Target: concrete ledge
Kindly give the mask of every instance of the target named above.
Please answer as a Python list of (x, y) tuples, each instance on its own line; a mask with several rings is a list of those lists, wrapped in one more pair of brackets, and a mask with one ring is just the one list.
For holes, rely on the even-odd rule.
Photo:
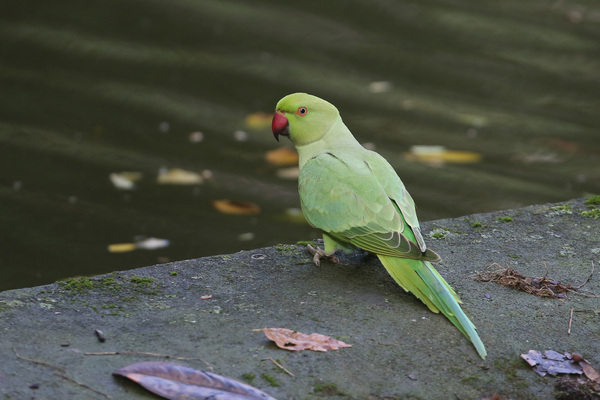
[[(63, 368), (62, 374), (117, 399), (146, 399), (155, 397), (134, 384), (111, 376), (112, 371), (134, 362), (161, 359), (141, 354), (94, 356), (83, 353), (123, 351), (158, 353), (195, 359), (171, 361), (206, 370), (209, 363), (215, 373), (241, 380), (255, 375), (251, 384), (280, 399), (344, 398), (349, 399), (479, 399), (494, 393), (512, 399), (547, 399), (553, 396), (555, 378), (539, 378), (518, 356), (531, 349), (579, 352), (594, 366), (600, 366), (599, 314), (581, 312), (574, 315), (570, 336), (567, 332), (570, 310), (598, 310), (599, 299), (570, 294), (564, 301), (541, 298), (494, 284), (475, 281), (471, 276), (493, 263), (512, 267), (529, 276), (548, 276), (566, 283), (581, 284), (589, 276), (592, 263), (600, 262), (600, 221), (580, 214), (591, 209), (582, 198), (558, 205), (541, 205), (422, 224), (428, 245), (445, 259), (437, 268), (463, 299), (464, 310), (477, 327), (490, 355), (482, 362), (471, 345), (444, 317), (432, 313), (422, 304), (397, 286), (374, 257), (356, 254), (341, 257), (341, 264), (324, 263), (317, 269), (302, 245), (285, 245), (154, 266), (49, 285), (0, 293), (0, 393), (3, 399), (89, 399), (105, 397), (55, 374), (55, 368), (23, 359), (33, 359)], [(354, 347), (325, 353), (304, 352), (294, 353), (278, 349), (254, 328), (283, 327), (308, 333), (317, 332), (339, 338)], [(585, 288), (600, 295), (600, 281), (596, 273)], [(290, 377), (264, 358), (275, 358), (296, 376)], [(94, 334), (95, 328), (103, 331), (108, 339), (102, 344)], [(503, 222), (499, 217), (511, 217), (511, 222)]]

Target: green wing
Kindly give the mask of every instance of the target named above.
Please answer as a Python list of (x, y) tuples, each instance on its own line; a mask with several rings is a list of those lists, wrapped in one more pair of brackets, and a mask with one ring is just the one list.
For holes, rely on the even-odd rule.
[(413, 201), (392, 167), (378, 154), (361, 149), (361, 151), (352, 153), (337, 151), (323, 153), (305, 163), (301, 169), (299, 179), (299, 189), (303, 212), (309, 222), (338, 240), (350, 243), (365, 250), (378, 254), (405, 258), (435, 261), (441, 260), (437, 254), (426, 248), (420, 232)]

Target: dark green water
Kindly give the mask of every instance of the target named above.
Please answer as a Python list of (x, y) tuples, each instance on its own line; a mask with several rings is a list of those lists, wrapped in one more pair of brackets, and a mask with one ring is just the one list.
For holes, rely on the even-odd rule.
[[(398, 171), (416, 201), (423, 220), (564, 200), (600, 191), (600, 6), (594, 1), (433, 1), (305, 2), (192, 0), (152, 1), (121, 0), (97, 2), (65, 1), (4, 1), (0, 6), (0, 226), (4, 234), (0, 246), (0, 290), (46, 283), (69, 276), (95, 274), (174, 260), (224, 253), (317, 237), (316, 230), (283, 219), (286, 208), (299, 207), (295, 181), (277, 178), (277, 169), (264, 161), (265, 153), (278, 146), (268, 128), (250, 129), (244, 125), (247, 114), (272, 111), (280, 97), (301, 90), (326, 98), (340, 108), (343, 118), (360, 141), (373, 143)], [(483, 155), (480, 163), (436, 166), (409, 160), (402, 154), (415, 145), (438, 145)], [(156, 174), (163, 167), (212, 172), (214, 178), (196, 186), (157, 185)], [(160, 250), (108, 253), (108, 244), (130, 242), (139, 235), (167, 238), (172, 244)], [(259, 216), (234, 216), (217, 213), (211, 201), (223, 198), (251, 201), (262, 207)], [(109, 182), (110, 173), (136, 170), (144, 175), (134, 191), (118, 190)], [(390, 90), (373, 94), (368, 85), (378, 81), (391, 82)], [(189, 134), (200, 130), (204, 141), (191, 144)], [(237, 141), (233, 133), (239, 130), (247, 131), (247, 141)], [(253, 233), (248, 241), (238, 239), (243, 233)]]

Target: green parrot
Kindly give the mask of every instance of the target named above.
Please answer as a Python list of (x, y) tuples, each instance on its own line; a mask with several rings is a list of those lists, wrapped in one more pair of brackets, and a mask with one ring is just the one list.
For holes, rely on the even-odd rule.
[(313, 261), (318, 267), (321, 258), (330, 258), (335, 262), (333, 255), (338, 250), (350, 251), (356, 247), (376, 254), (387, 271), (404, 290), (411, 292), (435, 313), (441, 312), (471, 341), (482, 358), (486, 357), (486, 350), (473, 324), (463, 312), (457, 294), (434, 268), (431, 263), (441, 261), (440, 256), (426, 247), (420, 228), (413, 200), (393, 168), (382, 156), (361, 146), (343, 122), (336, 107), (323, 99), (304, 93), (295, 93), (282, 98), (277, 104), (272, 126), (274, 136), (278, 141), (280, 135), (289, 137), (296, 147), (299, 155), (299, 192), (302, 210), (309, 223), (323, 232), (324, 250), (309, 245), (309, 250), (314, 256)]

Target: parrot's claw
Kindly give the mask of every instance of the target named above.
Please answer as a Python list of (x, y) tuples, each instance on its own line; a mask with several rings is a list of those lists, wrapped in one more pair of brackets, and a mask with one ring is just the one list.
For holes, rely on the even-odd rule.
[(307, 249), (313, 256), (313, 263), (318, 267), (320, 266), (320, 262), (321, 258), (326, 258), (330, 260), (331, 262), (335, 263), (339, 263), (339, 259), (334, 256), (335, 251), (328, 253), (318, 247), (314, 248), (309, 244), (307, 245)]

